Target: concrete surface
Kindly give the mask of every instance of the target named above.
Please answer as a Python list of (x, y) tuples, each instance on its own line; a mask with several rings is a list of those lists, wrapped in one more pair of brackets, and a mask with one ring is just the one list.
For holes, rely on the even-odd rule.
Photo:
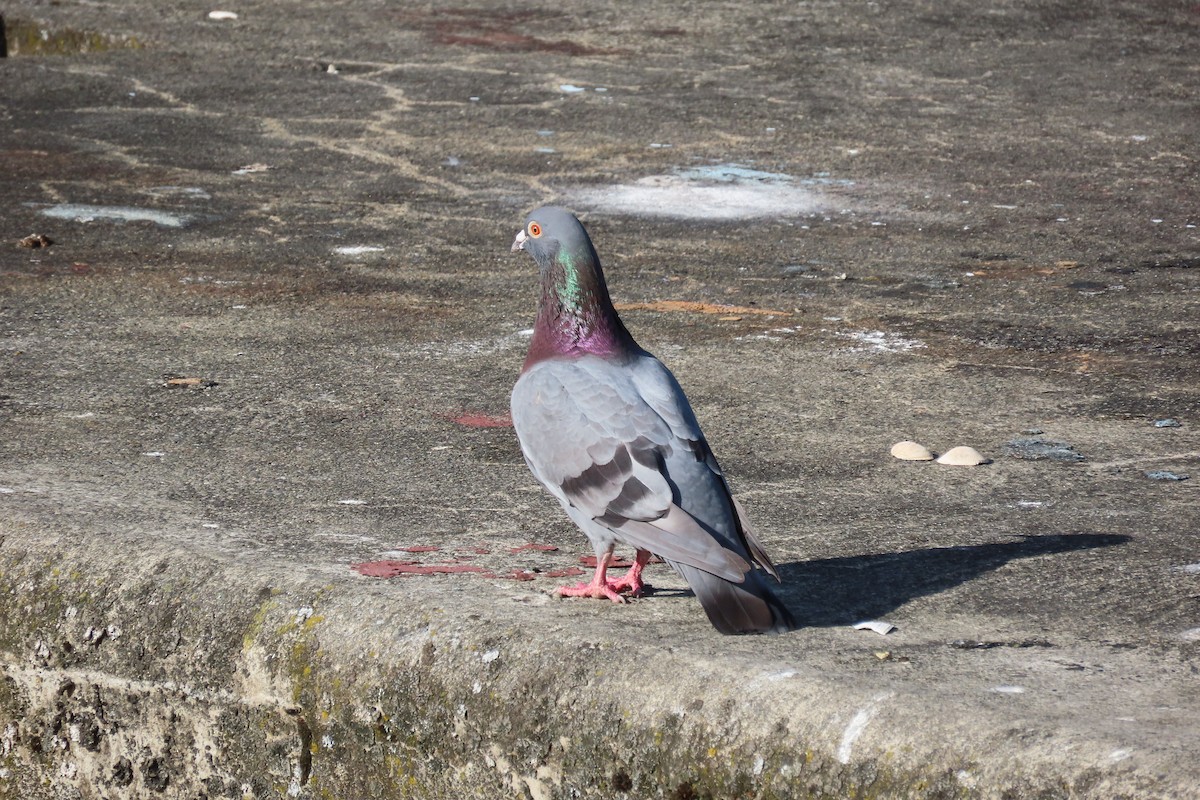
[[(0, 64), (0, 790), (2, 798), (784, 797), (1199, 798), (1200, 396), (1197, 6), (1190, 2), (548, 4), (483, 0), (451, 8), (379, 2), (235, 2), (236, 20), (209, 20), (214, 4), (11, 0), (3, 6), (11, 55)], [(529, 476), (503, 417), (534, 312), (534, 266), (507, 249), (526, 210), (555, 199), (583, 210), (633, 333), (675, 369), (785, 580), (783, 594), (807, 626), (777, 638), (720, 638), (674, 576), (653, 570), (653, 594), (628, 606), (550, 600), (547, 591), (579, 569), (588, 547)], [(993, 460), (975, 468), (897, 462), (887, 449), (910, 437), (939, 452), (968, 443)], [(1017, 459), (1007, 443), (1036, 438), (1068, 444), (1083, 461)], [(848, 627), (867, 618), (899, 626), (887, 636)], [(35, 232), (54, 241), (42, 249), (16, 246)]]

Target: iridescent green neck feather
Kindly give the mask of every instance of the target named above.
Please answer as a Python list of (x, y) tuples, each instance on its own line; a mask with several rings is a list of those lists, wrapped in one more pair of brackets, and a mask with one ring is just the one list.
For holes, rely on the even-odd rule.
[(638, 349), (613, 307), (600, 265), (590, 242), (585, 239), (586, 249), (577, 247), (573, 252), (561, 246), (541, 266), (541, 296), (538, 316), (525, 368), (545, 358), (590, 354), (599, 355), (615, 355)]

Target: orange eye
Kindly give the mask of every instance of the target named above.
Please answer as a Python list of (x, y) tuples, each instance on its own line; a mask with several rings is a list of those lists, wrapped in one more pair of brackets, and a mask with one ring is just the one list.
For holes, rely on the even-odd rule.
[(531, 222), (528, 227), (528, 231), (530, 236), (534, 238), (539, 238), (542, 234), (542, 230), (540, 225), (535, 222)]

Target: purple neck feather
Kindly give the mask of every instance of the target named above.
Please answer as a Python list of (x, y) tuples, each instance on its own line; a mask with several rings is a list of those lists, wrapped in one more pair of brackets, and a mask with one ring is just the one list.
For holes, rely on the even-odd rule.
[(613, 306), (600, 268), (593, 254), (578, 260), (557, 256), (541, 273), (541, 297), (532, 340), (522, 372), (541, 360), (557, 357), (576, 357), (588, 354), (608, 356), (636, 351), (638, 347), (619, 318)]

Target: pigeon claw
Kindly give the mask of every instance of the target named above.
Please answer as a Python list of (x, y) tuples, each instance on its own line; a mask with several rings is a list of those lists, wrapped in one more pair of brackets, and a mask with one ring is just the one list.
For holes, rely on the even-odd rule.
[(644, 567), (651, 557), (651, 552), (638, 549), (635, 561), (626, 574), (617, 580), (606, 582), (609, 588), (619, 592), (626, 591), (631, 597), (640, 597), (646, 585), (641, 576)]
[(559, 587), (553, 591), (559, 597), (588, 597), (598, 599), (608, 599), (616, 603), (628, 602), (622, 592), (626, 592), (633, 597), (640, 596), (645, 586), (641, 578), (642, 571), (652, 554), (644, 550), (638, 550), (635, 561), (625, 576), (615, 580), (607, 580), (607, 570), (613, 558), (611, 550), (598, 555), (596, 570), (590, 582), (571, 586)]
[(607, 583), (599, 584), (593, 583), (583, 583), (573, 586), (562, 586), (555, 589), (554, 593), (561, 597), (585, 597), (597, 599), (608, 599), (616, 603), (625, 603), (627, 599)]
[(619, 593), (626, 593), (631, 597), (640, 597), (646, 585), (638, 576), (628, 574), (618, 579), (607, 583), (608, 588)]

